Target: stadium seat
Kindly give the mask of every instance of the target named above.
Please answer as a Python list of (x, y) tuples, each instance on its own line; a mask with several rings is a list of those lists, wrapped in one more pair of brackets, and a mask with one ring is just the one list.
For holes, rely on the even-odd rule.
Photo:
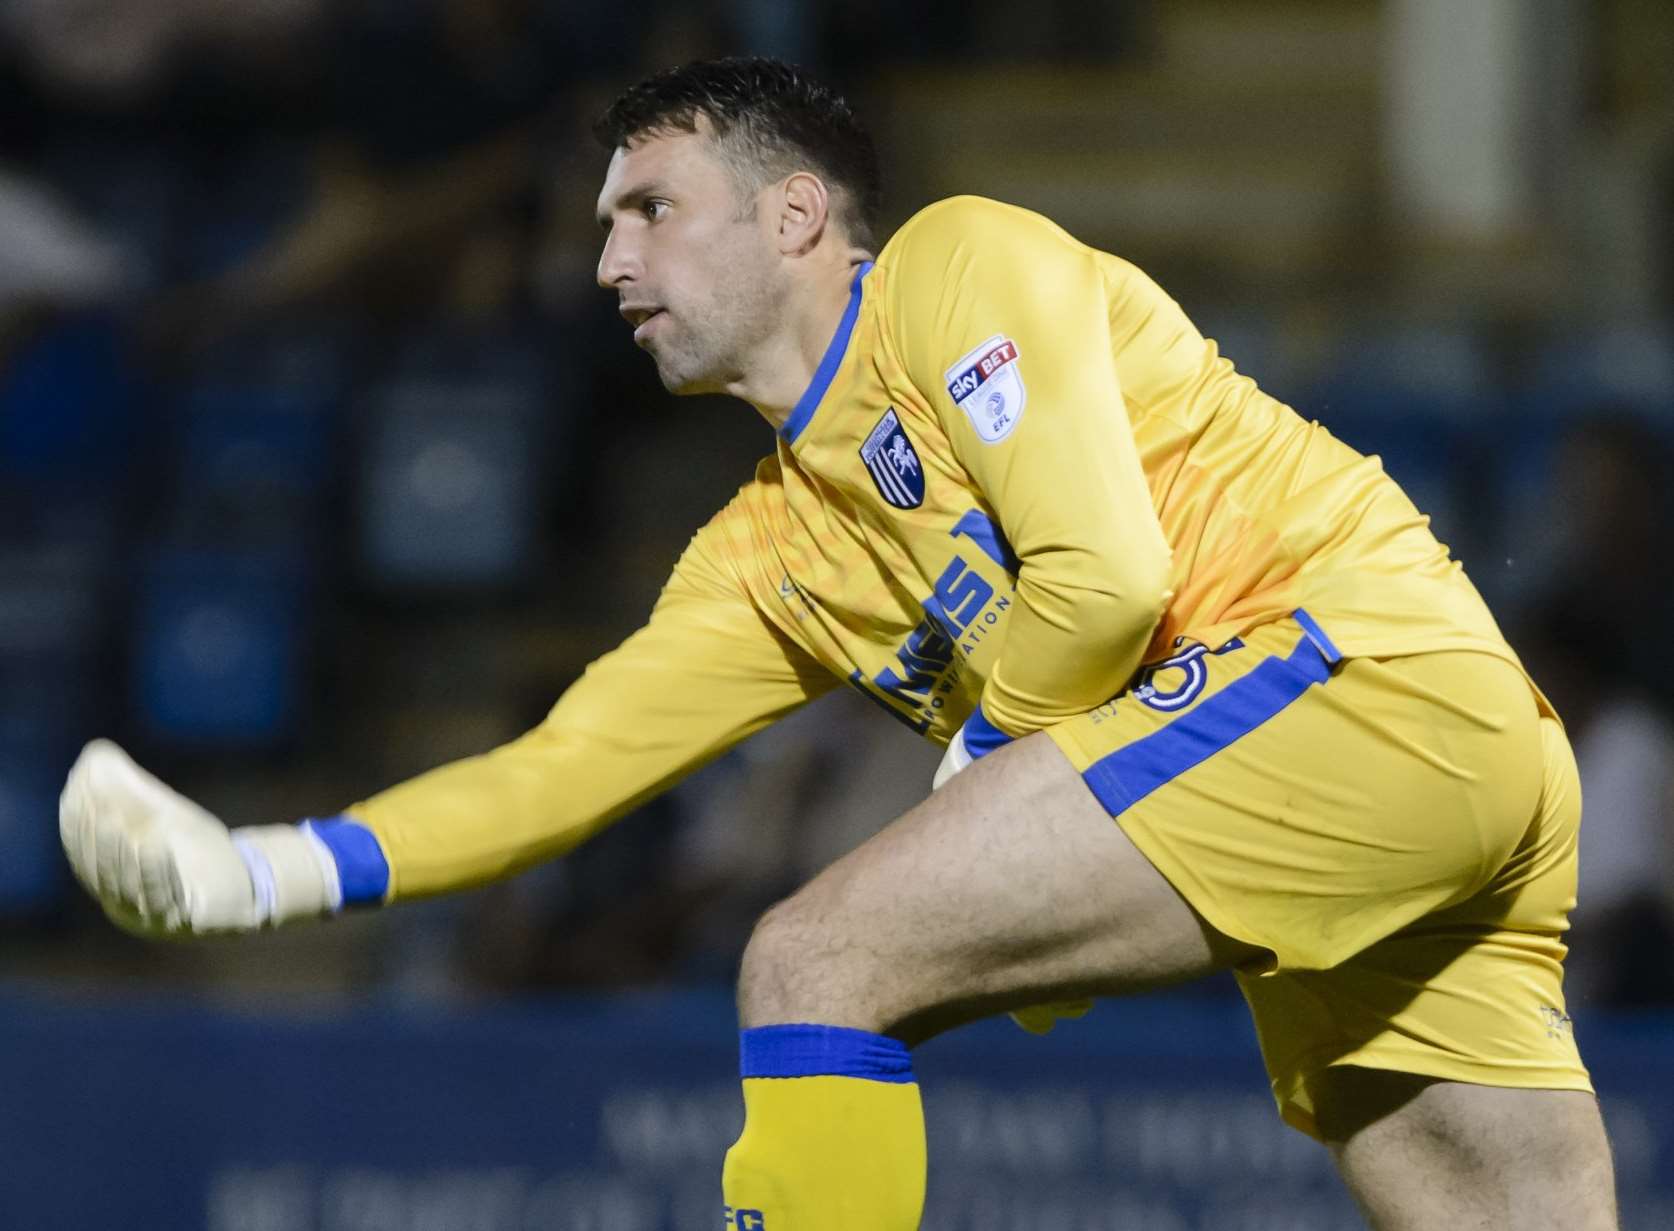
[(332, 479), (343, 466), (344, 408), (350, 356), (358, 332), (330, 315), (313, 319), (273, 321), (222, 341), (193, 365), (191, 376), (167, 390), (166, 432), (159, 435), (160, 458), (168, 480), (156, 489), (165, 534), (173, 540), (240, 548), (304, 548), (317, 539), (333, 490)]
[(224, 550), (159, 550), (142, 571), (132, 630), (133, 697), (144, 734), (157, 743), (184, 748), (269, 749), (290, 735), (298, 714), (305, 656), (308, 576), (297, 557), (283, 553), (240, 553)]
[(1600, 327), (1556, 332), (1535, 347), (1525, 368), (1528, 376), (1514, 391), (1519, 415), (1559, 422), (1610, 404), (1674, 422), (1674, 321), (1620, 321)]
[(107, 312), (78, 312), (54, 319), (13, 353), (0, 368), (0, 479), (72, 474), (84, 483), (90, 476), (110, 481), (129, 457), (142, 408), (141, 388), (129, 365), (118, 319)]
[(332, 445), (340, 425), (335, 406), (297, 387), (278, 384), (234, 386), (205, 384), (188, 391), (181, 409), (174, 454), (178, 478), (172, 492), (174, 507), (170, 521), (177, 529), (200, 528), (195, 537), (211, 537), (224, 542), (264, 543), (301, 540), (320, 510), (334, 463)]
[(408, 385), (386, 390), (374, 415), (361, 461), (359, 531), (363, 566), (375, 587), (455, 588), (512, 585), (530, 559), (534, 542), (537, 502), (537, 474), (529, 444), (535, 429), (531, 409), (503, 389)]
[(553, 396), (548, 358), (513, 334), (440, 333), (418, 339), (398, 361), (389, 379), (368, 400), (358, 486), (359, 543), (366, 576), (375, 588), (425, 590), (514, 586), (524, 579), (533, 557), (549, 459), (568, 433), (568, 409)]

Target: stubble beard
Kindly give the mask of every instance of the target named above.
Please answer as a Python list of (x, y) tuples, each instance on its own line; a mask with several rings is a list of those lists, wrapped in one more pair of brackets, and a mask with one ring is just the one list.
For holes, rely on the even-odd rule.
[[(717, 353), (719, 340), (712, 333), (699, 337), (683, 327), (683, 322), (670, 311), (667, 332), (678, 336), (659, 340), (653, 352), (660, 380), (667, 391), (677, 396), (694, 395), (715, 392), (721, 387), (722, 375), (726, 366)], [(705, 319), (707, 314), (699, 311), (698, 319)]]
[(763, 274), (733, 271), (725, 281), (717, 280), (715, 292), (707, 303), (689, 312), (669, 313), (670, 336), (660, 340), (653, 353), (664, 388), (677, 396), (722, 392), (746, 375), (748, 358), (774, 326), (780, 312), (779, 296)]

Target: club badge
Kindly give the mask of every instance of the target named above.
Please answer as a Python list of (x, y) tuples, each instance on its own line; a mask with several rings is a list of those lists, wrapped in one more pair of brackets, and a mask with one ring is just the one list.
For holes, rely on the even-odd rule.
[(925, 492), (925, 481), (921, 461), (901, 425), (895, 408), (890, 407), (862, 444), (860, 454), (880, 493), (890, 505), (903, 509), (917, 508), (922, 504)]

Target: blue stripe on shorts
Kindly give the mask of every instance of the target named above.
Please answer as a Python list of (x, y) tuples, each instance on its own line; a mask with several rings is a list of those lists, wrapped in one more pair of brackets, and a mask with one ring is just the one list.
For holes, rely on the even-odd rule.
[(1316, 623), (1301, 611), (1295, 614), (1305, 633), (1288, 657), (1269, 656), (1246, 676), (1232, 683), (1162, 729), (1113, 752), (1091, 765), (1082, 776), (1109, 814), (1116, 817), (1164, 785), (1269, 720), (1304, 693), (1312, 684), (1324, 682), (1340, 655)]

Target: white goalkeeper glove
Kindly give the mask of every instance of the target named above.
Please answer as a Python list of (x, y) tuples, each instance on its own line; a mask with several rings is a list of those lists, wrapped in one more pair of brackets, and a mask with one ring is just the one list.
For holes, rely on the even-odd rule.
[(309, 826), (283, 824), (233, 829), (138, 766), (114, 743), (99, 739), (87, 745), (71, 770), (60, 801), (60, 836), (76, 876), (121, 928), (145, 936), (194, 935), (243, 932), (336, 912), (343, 902), (339, 874), (331, 852)]

